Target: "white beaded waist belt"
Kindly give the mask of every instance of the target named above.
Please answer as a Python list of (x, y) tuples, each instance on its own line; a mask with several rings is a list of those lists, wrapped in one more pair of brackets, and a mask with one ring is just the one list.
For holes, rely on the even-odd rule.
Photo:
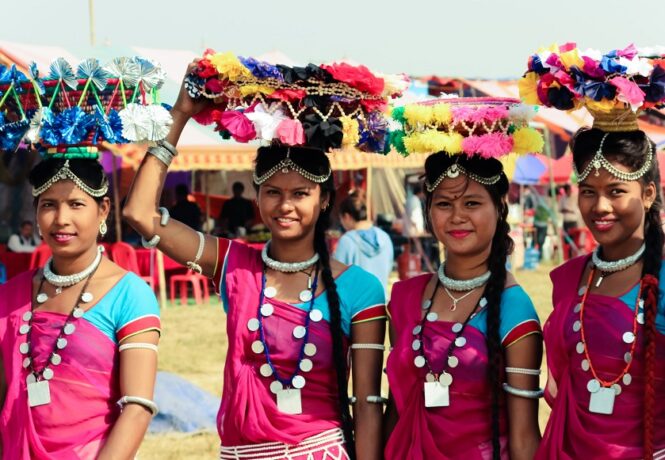
[(263, 460), (280, 460), (297, 456), (326, 451), (328, 449), (334, 447), (339, 447), (335, 452), (328, 452), (328, 458), (336, 460), (345, 460), (349, 458), (346, 452), (343, 448), (344, 442), (343, 430), (335, 428), (307, 438), (295, 445), (290, 445), (279, 442), (273, 442), (257, 444), (236, 446), (220, 446), (220, 459), (225, 460), (250, 459)]

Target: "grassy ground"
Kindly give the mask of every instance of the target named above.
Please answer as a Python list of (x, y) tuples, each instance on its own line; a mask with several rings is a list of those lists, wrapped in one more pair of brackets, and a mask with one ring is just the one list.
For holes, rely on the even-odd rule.
[[(202, 306), (170, 306), (162, 310), (163, 337), (160, 344), (160, 369), (175, 373), (217, 396), (221, 395), (222, 381), (222, 372), (226, 347), (225, 324), (226, 318), (218, 301), (213, 299), (210, 305)], [(139, 456), (140, 460), (153, 460), (208, 459), (217, 458), (219, 441), (216, 433), (199, 433), (192, 435), (177, 434), (163, 435), (148, 435), (144, 442)], [(551, 285), (547, 274), (552, 266), (543, 266), (534, 271), (515, 271), (517, 279), (531, 297), (543, 322), (551, 309)], [(542, 428), (549, 413), (546, 403), (541, 402), (540, 420)], [(544, 385), (545, 373), (542, 378)]]

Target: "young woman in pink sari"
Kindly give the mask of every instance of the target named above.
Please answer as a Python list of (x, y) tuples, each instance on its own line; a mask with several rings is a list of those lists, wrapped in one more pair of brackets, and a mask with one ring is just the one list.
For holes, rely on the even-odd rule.
[[(389, 309), (393, 350), (388, 358), (387, 369), (391, 395), (386, 415), (387, 435), (385, 459), (451, 459), (470, 460), (493, 459), (531, 459), (539, 443), (538, 398), (543, 394), (538, 388), (542, 347), (539, 320), (529, 297), (506, 269), (507, 257), (514, 246), (508, 232), (506, 196), (509, 184), (500, 161), (483, 155), (485, 150), (458, 151), (449, 143), (452, 153), (444, 151), (430, 155), (425, 162), (425, 184), (428, 222), (433, 234), (445, 248), (445, 260), (435, 274), (425, 274), (396, 284), (393, 288)], [(508, 153), (514, 148), (509, 132), (525, 129), (526, 121), (511, 114), (526, 113), (517, 101), (460, 99), (436, 103), (430, 116), (421, 106), (404, 110), (405, 124), (417, 116), (418, 121), (432, 117), (443, 137), (455, 132), (470, 139), (485, 135), (493, 152)], [(409, 132), (419, 132), (407, 128), (406, 147), (418, 142)], [(504, 146), (496, 143), (498, 139), (508, 139)]]
[[(334, 203), (335, 191), (330, 163), (322, 148), (280, 146), (275, 144), (258, 149), (253, 176), (261, 218), (271, 233), (271, 240), (261, 251), (239, 242), (198, 233), (169, 217), (158, 205), (167, 169), (182, 131), (189, 119), (209, 106), (208, 102), (190, 98), (184, 86), (172, 111), (174, 121), (166, 143), (149, 150), (137, 173), (123, 214), (134, 228), (171, 257), (211, 277), (219, 289), (227, 314), (228, 347), (224, 369), (224, 384), (218, 422), (222, 459), (242, 459), (259, 458), (305, 460), (381, 458), (381, 432), (382, 402), (380, 386), (385, 326), (385, 296), (379, 280), (357, 267), (348, 267), (330, 258), (325, 236)], [(347, 362), (350, 350), (355, 400), (353, 420), (349, 410)], [(198, 65), (192, 64), (187, 72), (195, 70)]]
[(35, 198), (36, 218), (44, 242), (49, 245), (53, 255), (44, 268), (23, 273), (0, 287), (0, 425), (2, 458), (7, 460), (88, 459), (133, 459), (157, 407), (152, 401), (157, 362), (157, 345), (160, 327), (158, 305), (150, 288), (135, 275), (126, 272), (103, 256), (97, 238), (105, 234), (110, 202), (107, 196), (108, 182), (100, 164), (95, 160), (68, 157), (63, 158), (45, 158), (32, 170), (30, 178)]

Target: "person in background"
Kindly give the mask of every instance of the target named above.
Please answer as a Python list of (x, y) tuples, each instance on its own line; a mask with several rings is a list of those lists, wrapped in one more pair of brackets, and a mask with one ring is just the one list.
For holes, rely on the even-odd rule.
[(565, 232), (568, 233), (578, 227), (578, 217), (579, 212), (575, 197), (573, 196), (571, 188), (569, 184), (566, 184), (561, 187), (561, 192), (559, 200), (559, 210), (563, 218), (563, 227)]
[(393, 267), (394, 251), (390, 236), (384, 231), (377, 227), (368, 219), (366, 203), (361, 195), (353, 193), (340, 203), (339, 211), (341, 223), (346, 232), (340, 239), (334, 254), (334, 258), (347, 265), (357, 265), (377, 277), (383, 285), (387, 293), (388, 289), (388, 278)]
[(189, 191), (185, 184), (178, 184), (175, 189), (176, 204), (169, 209), (170, 216), (179, 221), (187, 225), (193, 229), (199, 231), (201, 230), (201, 210), (197, 204), (188, 200)]
[(220, 228), (224, 235), (241, 236), (245, 235), (255, 219), (254, 207), (249, 199), (243, 197), (244, 185), (240, 182), (234, 182), (232, 186), (232, 198), (225, 202), (222, 208), (219, 218)]
[(32, 222), (26, 220), (21, 223), (18, 233), (12, 234), (9, 238), (7, 245), (8, 249), (12, 252), (19, 253), (30, 253), (34, 251), (41, 241), (34, 235), (34, 227)]
[(406, 236), (416, 236), (422, 234), (425, 230), (425, 222), (423, 210), (423, 205), (424, 195), (421, 184), (417, 183), (412, 186), (412, 194), (407, 199), (405, 206), (405, 223), (404, 227)]

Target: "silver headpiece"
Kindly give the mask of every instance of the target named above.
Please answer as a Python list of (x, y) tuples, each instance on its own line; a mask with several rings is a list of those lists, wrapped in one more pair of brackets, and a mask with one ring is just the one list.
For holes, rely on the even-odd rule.
[(256, 185), (260, 185), (264, 183), (280, 170), (283, 173), (287, 173), (291, 170), (295, 171), (306, 179), (318, 184), (326, 182), (330, 177), (333, 171), (329, 169), (327, 173), (323, 175), (315, 175), (307, 171), (292, 161), (290, 157), (290, 149), (288, 149), (286, 157), (276, 165), (261, 176), (257, 175), (256, 171), (253, 172), (253, 180)]
[(453, 179), (457, 177), (461, 174), (465, 175), (469, 178), (483, 185), (487, 185), (487, 186), (496, 184), (501, 179), (501, 174), (489, 177), (483, 177), (468, 171), (457, 163), (452, 163), (431, 185), (427, 180), (425, 183), (426, 188), (429, 193), (433, 192), (444, 179), (449, 178)]
[(573, 166), (579, 182), (584, 181), (595, 168), (595, 176), (599, 176), (599, 170), (603, 168), (614, 177), (623, 181), (635, 181), (640, 179), (651, 169), (653, 158), (653, 150), (651, 142), (649, 142), (649, 151), (646, 159), (644, 163), (637, 171), (631, 172), (621, 171), (611, 164), (602, 154), (604, 143), (609, 133), (605, 133), (594, 156), (580, 174), (573, 163)]
[(71, 180), (78, 187), (90, 196), (97, 198), (104, 196), (108, 191), (109, 186), (108, 181), (105, 176), (100, 189), (94, 189), (85, 184), (69, 167), (69, 159), (67, 159), (61, 169), (57, 171), (55, 175), (45, 183), (39, 187), (33, 189), (32, 193), (33, 197), (37, 197), (47, 190), (57, 182), (64, 180)]

